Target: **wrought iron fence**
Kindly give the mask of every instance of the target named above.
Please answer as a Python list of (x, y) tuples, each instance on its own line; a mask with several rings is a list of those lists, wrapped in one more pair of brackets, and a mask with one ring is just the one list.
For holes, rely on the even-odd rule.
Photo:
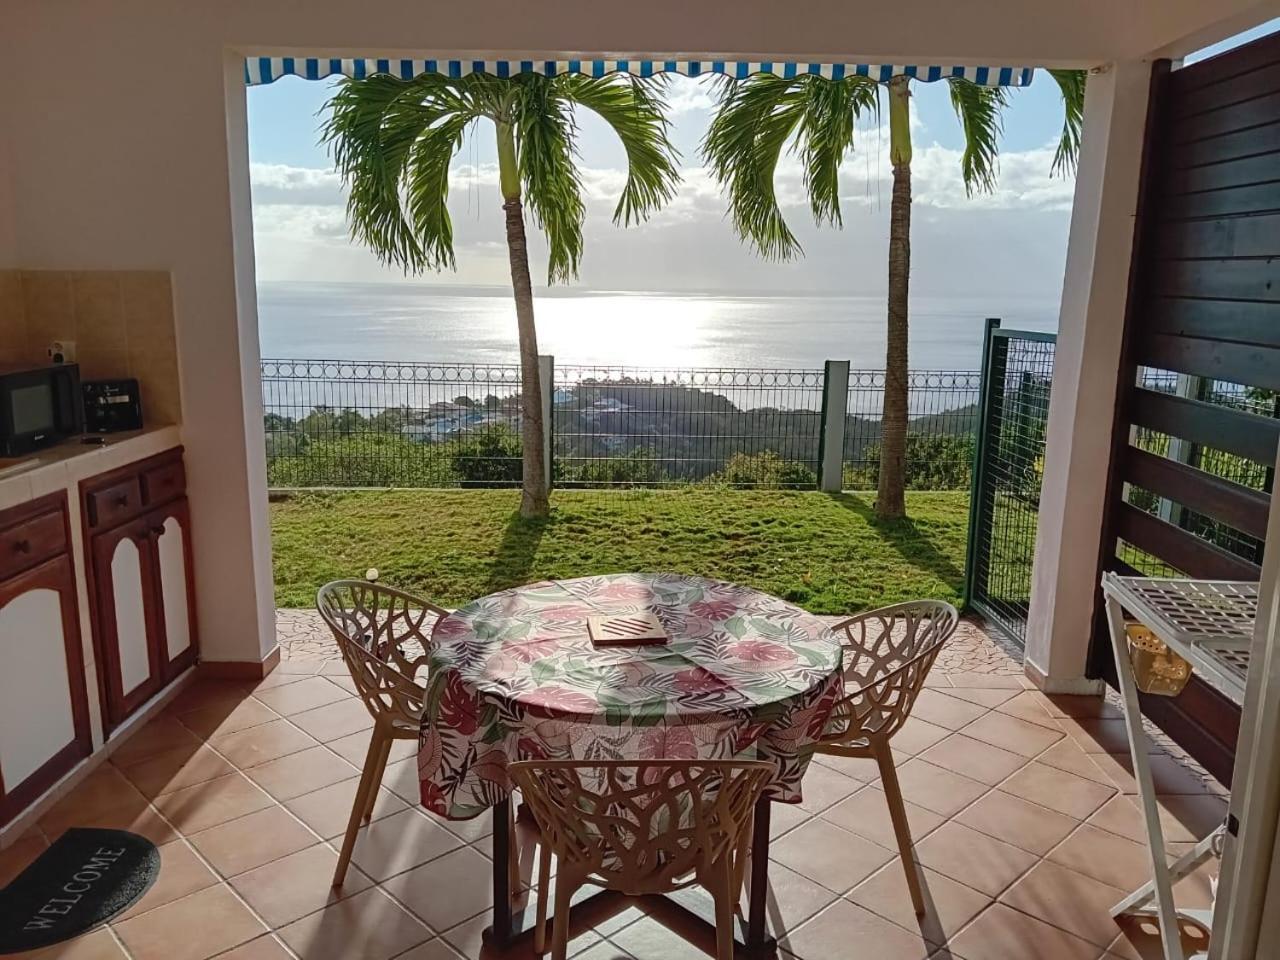
[[(756, 488), (813, 489), (818, 485), (824, 428), (824, 396), (832, 390), (823, 369), (646, 368), (555, 365), (550, 410), (553, 482), (559, 487), (640, 487), (703, 483)], [(520, 371), (518, 366), (270, 359), (261, 361), (269, 483), (273, 487), (358, 486), (517, 486), (521, 477)], [(915, 371), (911, 373), (907, 484), (914, 489), (967, 489), (977, 415), (979, 371)], [(844, 421), (842, 486), (847, 489), (874, 489), (877, 481), (883, 370), (850, 371)], [(828, 394), (827, 413), (840, 410)]]

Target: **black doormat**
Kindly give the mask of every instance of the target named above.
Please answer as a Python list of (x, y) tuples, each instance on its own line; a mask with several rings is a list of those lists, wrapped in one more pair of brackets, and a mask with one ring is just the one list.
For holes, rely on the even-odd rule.
[(70, 939), (102, 923), (134, 904), (150, 887), (160, 871), (161, 857), (155, 845), (145, 838), (125, 831), (108, 829), (71, 828), (64, 833), (0, 893), (0, 954), (18, 953)]

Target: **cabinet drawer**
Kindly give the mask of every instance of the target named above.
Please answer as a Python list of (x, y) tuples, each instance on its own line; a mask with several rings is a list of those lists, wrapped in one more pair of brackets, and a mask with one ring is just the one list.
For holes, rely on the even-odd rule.
[(61, 510), (43, 514), (20, 523), (0, 530), (0, 581), (5, 579), (67, 550), (64, 518)]
[(109, 486), (97, 489), (86, 495), (87, 512), (89, 525), (93, 527), (107, 527), (128, 519), (138, 513), (142, 506), (142, 500), (138, 476), (129, 476)]
[(183, 462), (179, 459), (148, 469), (142, 476), (142, 492), (144, 504), (151, 505), (165, 502), (181, 495), (185, 490), (185, 474)]

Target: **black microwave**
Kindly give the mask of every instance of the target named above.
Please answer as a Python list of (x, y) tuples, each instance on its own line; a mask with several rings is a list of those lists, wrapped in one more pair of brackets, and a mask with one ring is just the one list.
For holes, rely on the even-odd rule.
[(32, 368), (0, 368), (0, 456), (10, 457), (17, 456), (54, 444), (83, 431), (83, 408), (78, 364), (59, 364)]

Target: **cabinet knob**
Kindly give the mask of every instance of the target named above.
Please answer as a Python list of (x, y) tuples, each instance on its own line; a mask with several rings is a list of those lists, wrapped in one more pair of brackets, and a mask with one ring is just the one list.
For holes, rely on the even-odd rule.
[(150, 533), (152, 536), (157, 538), (163, 535), (166, 529), (162, 526), (156, 526), (151, 528)]
[(127, 506), (129, 501), (127, 494), (121, 494), (113, 498), (113, 505), (120, 508), (123, 508)]
[(15, 553), (24, 554), (30, 554), (31, 546), (29, 540), (24, 539), (13, 542), (13, 549)]

